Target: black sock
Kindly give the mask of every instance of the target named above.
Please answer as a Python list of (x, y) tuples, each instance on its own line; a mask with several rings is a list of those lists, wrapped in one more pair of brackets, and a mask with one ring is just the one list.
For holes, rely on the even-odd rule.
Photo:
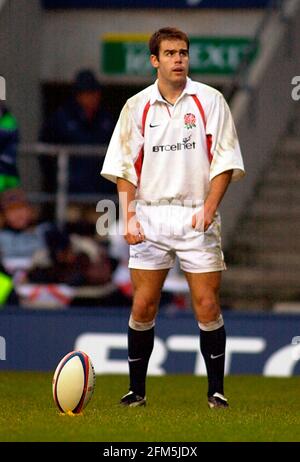
[(148, 363), (152, 352), (154, 343), (154, 327), (148, 330), (140, 331), (135, 330), (130, 327), (128, 329), (128, 352), (129, 362), (130, 384), (130, 390), (143, 397), (145, 396), (145, 386)]
[(200, 348), (205, 361), (208, 379), (208, 396), (212, 396), (216, 392), (224, 394), (224, 372), (225, 354), (226, 334), (224, 326), (212, 331), (208, 331), (200, 330)]

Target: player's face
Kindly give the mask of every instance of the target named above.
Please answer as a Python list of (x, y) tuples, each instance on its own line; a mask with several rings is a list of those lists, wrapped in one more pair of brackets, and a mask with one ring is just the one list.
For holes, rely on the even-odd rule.
[(158, 73), (158, 79), (167, 83), (177, 86), (184, 85), (187, 77), (189, 64), (189, 54), (186, 42), (179, 40), (163, 40), (160, 45), (159, 54), (158, 59), (155, 55), (151, 55), (151, 62), (154, 68), (156, 68)]

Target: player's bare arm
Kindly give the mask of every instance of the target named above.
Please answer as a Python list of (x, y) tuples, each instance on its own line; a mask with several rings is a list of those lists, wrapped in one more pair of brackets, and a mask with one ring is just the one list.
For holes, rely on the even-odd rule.
[(192, 220), (192, 227), (197, 229), (206, 231), (213, 221), (215, 213), (227, 189), (232, 177), (233, 170), (228, 170), (214, 177), (211, 182), (209, 192), (206, 199), (204, 203), (204, 210), (198, 213), (193, 215)]
[(121, 178), (117, 178), (117, 186), (121, 208), (122, 210), (124, 222), (124, 237), (127, 243), (131, 245), (137, 244), (145, 240), (144, 232), (140, 224), (136, 218), (136, 214), (134, 204), (136, 193), (136, 187), (130, 182)]

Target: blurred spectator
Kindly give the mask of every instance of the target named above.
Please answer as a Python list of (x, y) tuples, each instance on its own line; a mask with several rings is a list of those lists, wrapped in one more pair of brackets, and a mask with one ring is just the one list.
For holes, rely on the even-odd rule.
[(11, 188), (2, 193), (0, 199), (0, 205), (2, 217), (2, 229), (0, 229), (0, 253), (2, 263), (6, 271), (10, 274), (15, 275), (20, 272), (26, 271), (33, 266), (36, 259), (41, 259), (46, 265), (48, 262), (47, 254), (46, 233), (51, 230), (51, 226), (47, 223), (37, 224), (37, 215), (34, 209), (27, 200), (23, 191), (18, 188)]
[[(102, 107), (102, 87), (91, 70), (81, 70), (75, 77), (71, 98), (48, 118), (43, 125), (40, 137), (41, 141), (52, 144), (87, 145), (104, 144), (108, 143), (112, 133), (114, 125), (111, 115)], [(98, 157), (74, 157), (70, 158), (69, 179), (69, 193), (115, 193), (114, 188), (105, 181), (102, 181), (100, 176), (101, 164)], [(44, 185), (44, 189), (48, 192), (56, 192), (56, 172), (57, 160), (49, 156), (44, 156), (40, 159)]]
[(28, 275), (29, 280), (33, 282), (66, 284), (72, 286), (89, 286), (102, 285), (111, 281), (111, 265), (104, 249), (98, 246), (92, 239), (76, 235), (69, 235), (58, 231), (49, 233), (47, 237), (47, 242), (51, 264), (47, 267), (35, 267)]
[[(46, 291), (53, 295), (58, 297), (58, 302), (64, 298), (73, 299), (72, 305), (99, 305), (116, 303), (116, 286), (111, 282), (112, 270), (112, 264), (105, 247), (99, 244), (89, 237), (72, 234), (62, 231), (52, 223), (45, 222), (39, 223), (37, 213), (20, 188), (6, 190), (0, 197), (0, 204), (3, 224), (0, 230), (0, 256), (3, 267), (0, 266), (0, 294), (0, 307), (2, 302), (7, 304), (8, 297), (12, 298), (13, 286), (20, 295), (26, 285), (27, 300), (42, 300)], [(56, 285), (62, 285), (77, 288), (81, 287), (103, 289), (105, 297), (88, 294), (87, 300), (83, 297), (79, 300), (74, 291), (67, 298), (64, 288), (52, 288)], [(33, 290), (28, 286), (33, 284)], [(40, 289), (36, 288), (40, 285)]]
[(48, 264), (47, 249), (45, 237), (50, 228), (48, 224), (37, 224), (35, 211), (28, 202), (23, 191), (18, 188), (11, 188), (1, 193), (0, 200), (0, 206), (2, 225), (0, 232), (0, 280), (1, 290), (0, 297), (4, 305), (18, 305), (18, 298), (15, 288), (21, 283), (26, 282), (27, 273), (36, 261), (44, 262), (41, 264)]
[(52, 265), (47, 268), (41, 268), (37, 267), (30, 271), (28, 275), (29, 282), (44, 284), (63, 284), (76, 289), (73, 293), (68, 304), (74, 307), (78, 306), (83, 307), (91, 306), (95, 307), (108, 306), (128, 306), (132, 302), (120, 292), (112, 280), (113, 263), (109, 258), (104, 246), (100, 246), (90, 238), (77, 235), (66, 236), (62, 241), (60, 236), (55, 236), (53, 232), (48, 242)]
[(95, 224), (99, 216), (94, 204), (85, 204), (84, 207), (77, 204), (72, 203), (67, 206), (66, 212), (66, 221), (65, 228), (69, 234), (75, 234), (83, 236), (88, 236), (99, 241), (99, 236), (94, 233), (96, 233)]
[(4, 104), (4, 103), (0, 101), (0, 193), (9, 188), (13, 188), (19, 185), (20, 182), (17, 167), (17, 147), (19, 139), (19, 135), (16, 118), (15, 118)]

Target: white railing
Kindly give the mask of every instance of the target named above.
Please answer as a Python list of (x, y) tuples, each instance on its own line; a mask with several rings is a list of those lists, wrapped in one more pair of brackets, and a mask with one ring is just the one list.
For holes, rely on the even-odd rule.
[[(99, 182), (100, 180), (100, 159), (104, 157), (107, 147), (106, 145), (56, 145), (41, 143), (30, 143), (26, 144), (22, 143), (19, 147), (18, 152), (20, 157), (27, 156), (35, 156), (41, 158), (44, 156), (52, 156), (57, 158), (57, 188), (56, 192), (52, 194), (41, 191), (28, 191), (29, 199), (37, 203), (51, 202), (55, 203), (55, 214), (57, 223), (62, 226), (66, 218), (66, 212), (69, 202), (78, 203), (94, 203), (96, 208), (97, 202), (103, 198), (99, 193), (91, 194), (72, 194), (68, 193), (69, 172), (69, 162), (70, 156), (78, 156), (82, 157), (89, 156), (97, 157), (99, 160)], [(110, 196), (106, 194), (105, 198), (117, 200), (117, 195)]]

